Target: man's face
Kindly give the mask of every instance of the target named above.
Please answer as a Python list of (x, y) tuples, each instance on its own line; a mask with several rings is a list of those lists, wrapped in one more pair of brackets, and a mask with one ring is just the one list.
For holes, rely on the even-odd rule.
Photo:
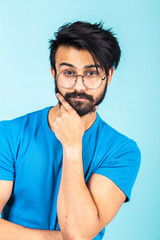
[[(103, 100), (104, 99), (107, 87), (108, 86), (111, 79), (111, 75), (113, 74), (113, 69), (111, 74), (111, 71), (108, 77), (108, 82), (106, 83), (106, 79), (102, 81), (102, 83), (99, 88), (92, 90), (85, 87), (83, 83), (82, 77), (79, 76), (76, 83), (72, 88), (68, 89), (64, 88), (57, 83), (57, 81), (55, 81), (55, 87), (56, 93), (61, 93), (69, 104), (75, 109), (80, 116), (84, 116), (84, 115), (94, 111), (94, 106), (99, 105)], [(91, 71), (96, 71), (96, 69), (94, 61), (90, 53), (86, 50), (78, 50), (72, 47), (64, 46), (60, 46), (57, 51), (56, 54), (55, 59), (55, 63), (57, 74), (55, 77), (55, 73), (53, 69), (51, 69), (52, 74), (54, 78), (55, 79), (60, 72), (65, 71), (69, 71), (74, 72), (75, 75), (84, 75), (86, 72)], [(105, 71), (103, 70), (99, 67), (98, 69), (99, 73), (102, 78), (105, 77)]]

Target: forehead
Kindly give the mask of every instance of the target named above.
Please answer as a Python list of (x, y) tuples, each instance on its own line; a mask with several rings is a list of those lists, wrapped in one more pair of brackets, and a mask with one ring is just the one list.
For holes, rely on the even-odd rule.
[(85, 67), (87, 65), (93, 65), (95, 64), (92, 56), (87, 50), (83, 49), (77, 49), (73, 47), (69, 46), (60, 46), (57, 50), (56, 54), (55, 59), (56, 68), (59, 68), (60, 64), (64, 62), (74, 65), (77, 69), (81, 69)]

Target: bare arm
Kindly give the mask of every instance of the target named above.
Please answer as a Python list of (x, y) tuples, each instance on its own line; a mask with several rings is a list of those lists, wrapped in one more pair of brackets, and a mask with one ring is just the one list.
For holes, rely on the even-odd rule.
[(83, 169), (82, 157), (80, 151), (81, 147), (80, 145), (78, 149), (74, 148), (64, 148), (63, 161), (63, 165), (61, 181), (58, 198), (58, 203), (57, 207), (58, 211), (58, 218), (61, 231), (64, 239), (68, 239), (86, 240), (90, 240), (97, 236), (100, 231), (114, 218), (118, 211), (121, 206), (125, 200), (126, 196), (111, 180), (101, 175), (97, 174), (93, 174), (88, 181), (87, 186), (85, 183)]
[[(44, 230), (33, 229), (24, 227), (23, 226), (12, 223), (3, 219), (0, 219), (0, 239), (3, 240), (63, 240), (62, 235), (60, 231)], [(0, 180), (0, 213), (1, 213), (5, 205), (9, 199), (12, 191), (13, 186), (13, 182), (11, 181), (6, 181)]]
[(63, 238), (67, 240), (92, 240), (114, 217), (123, 203), (126, 197), (125, 195), (112, 181), (105, 177), (97, 174), (93, 174), (86, 185), (84, 177), (82, 155), (82, 139), (84, 132), (86, 120), (91, 116), (87, 115), (80, 118), (76, 112), (60, 94), (57, 94), (58, 98), (62, 103), (60, 116), (55, 119), (53, 123), (53, 129), (57, 137), (63, 145), (63, 161), (61, 181), (59, 191), (57, 205), (58, 219)]

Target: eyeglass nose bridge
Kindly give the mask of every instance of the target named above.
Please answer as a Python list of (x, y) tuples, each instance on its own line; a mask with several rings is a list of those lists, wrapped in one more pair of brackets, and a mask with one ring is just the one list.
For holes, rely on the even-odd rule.
[(75, 84), (77, 81), (77, 77), (81, 76), (82, 78), (83, 84), (84, 82), (84, 75), (78, 74), (79, 75), (75, 75)]
[(84, 75), (78, 74), (76, 75), (75, 76), (75, 82), (73, 88), (75, 86), (77, 82), (77, 78), (80, 76), (82, 79), (83, 87), (87, 88), (86, 87), (85, 84)]

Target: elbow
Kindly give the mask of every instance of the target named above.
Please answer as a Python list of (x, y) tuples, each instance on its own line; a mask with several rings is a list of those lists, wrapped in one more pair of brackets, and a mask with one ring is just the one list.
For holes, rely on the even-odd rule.
[(67, 234), (63, 234), (61, 231), (63, 239), (66, 240), (91, 240), (94, 238), (87, 238), (80, 236), (76, 234), (71, 233)]
[(73, 226), (69, 228), (69, 226), (67, 229), (66, 225), (64, 229), (59, 228), (61, 229), (62, 236), (64, 240), (92, 240), (99, 234), (100, 230), (101, 230), (103, 229), (98, 229), (100, 228), (96, 225), (93, 229), (92, 227), (88, 225), (86, 229), (86, 225), (84, 228), (78, 229), (74, 228)]
[(81, 236), (80, 235), (80, 234), (73, 229), (73, 227), (69, 229), (65, 228), (66, 229), (61, 229), (61, 233), (63, 238), (63, 240), (88, 240), (90, 239), (86, 239)]

